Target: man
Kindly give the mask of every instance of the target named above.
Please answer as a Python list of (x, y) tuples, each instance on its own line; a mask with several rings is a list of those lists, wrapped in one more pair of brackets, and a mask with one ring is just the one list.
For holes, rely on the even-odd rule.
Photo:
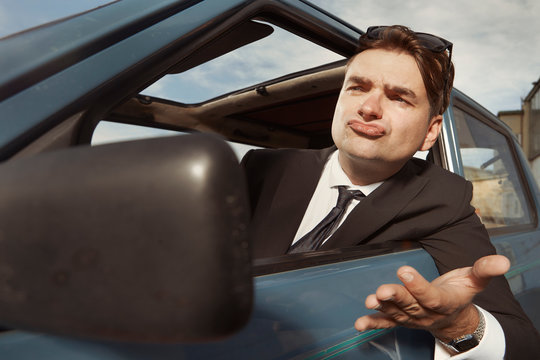
[(371, 27), (360, 39), (359, 51), (348, 63), (345, 78), (335, 110), (331, 133), (337, 147), (321, 150), (259, 150), (248, 153), (243, 160), (248, 180), (253, 212), (252, 223), (253, 255), (258, 258), (310, 251), (399, 240), (417, 240), (432, 256), (442, 276), (429, 283), (411, 267), (401, 267), (397, 273), (403, 285), (385, 284), (366, 299), (366, 306), (379, 312), (358, 319), (354, 326), (359, 330), (404, 326), (429, 330), (436, 339), (435, 358), (499, 359), (534, 358), (540, 355), (540, 337), (512, 295), (503, 275), (509, 268), (509, 260), (496, 254), (486, 231), (470, 205), (472, 184), (428, 162), (412, 158), (416, 151), (430, 149), (439, 135), (443, 114), (448, 105), (454, 72), (451, 57), (452, 43), (432, 35), (413, 32), (405, 26)]

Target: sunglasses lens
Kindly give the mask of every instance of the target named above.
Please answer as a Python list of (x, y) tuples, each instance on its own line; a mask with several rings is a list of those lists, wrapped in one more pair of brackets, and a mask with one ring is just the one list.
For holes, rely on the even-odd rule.
[[(434, 52), (442, 52), (450, 48), (451, 43), (443, 39), (433, 35), (425, 33), (415, 33), (418, 39), (423, 46), (430, 50)], [(366, 35), (369, 39), (376, 40), (381, 38), (383, 32), (388, 26), (374, 26), (367, 29)]]
[(448, 42), (440, 38), (430, 34), (420, 33), (416, 33), (417, 37), (421, 44), (430, 50), (436, 52), (442, 52), (448, 49), (451, 44)]
[(387, 27), (388, 26), (373, 26), (368, 28), (366, 33), (367, 37), (373, 40), (379, 39), (382, 33)]

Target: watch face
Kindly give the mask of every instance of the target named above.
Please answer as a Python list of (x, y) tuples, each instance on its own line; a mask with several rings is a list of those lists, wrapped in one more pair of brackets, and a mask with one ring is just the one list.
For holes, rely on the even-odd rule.
[(464, 352), (469, 350), (475, 347), (479, 344), (479, 341), (471, 334), (469, 334), (458, 340), (454, 340), (450, 345), (454, 348), (459, 352)]

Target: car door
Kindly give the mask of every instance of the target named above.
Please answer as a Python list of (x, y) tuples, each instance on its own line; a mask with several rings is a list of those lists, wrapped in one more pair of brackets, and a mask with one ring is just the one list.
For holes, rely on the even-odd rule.
[(372, 253), (390, 252), (383, 255), (367, 256), (364, 249), (350, 249), (319, 253), (307, 259), (298, 260), (296, 256), (287, 256), (277, 259), (267, 259), (255, 265), (253, 271), (260, 274), (254, 277), (255, 303), (251, 317), (246, 327), (228, 339), (195, 345), (170, 345), (134, 344), (88, 340), (19, 331), (4, 332), (0, 337), (0, 347), (4, 359), (34, 359), (37, 353), (44, 356), (40, 358), (100, 359), (268, 359), (432, 359), (433, 338), (426, 332), (401, 328), (394, 330), (377, 330), (359, 333), (353, 327), (355, 319), (370, 312), (363, 305), (364, 298), (383, 283), (396, 282), (395, 271), (401, 266), (407, 264), (415, 267), (429, 280), (437, 276), (437, 271), (430, 256), (423, 250), (371, 249)]
[(512, 261), (512, 266), (506, 276), (514, 294), (537, 328), (540, 326), (540, 319), (537, 305), (539, 301), (539, 282), (540, 268), (538, 242), (540, 235), (538, 225), (538, 188), (526, 159), (516, 139), (505, 125), (461, 92), (455, 90), (451, 118), (458, 147), (457, 155), (459, 172), (467, 179), (473, 183), (474, 191), (472, 203), (487, 229), (491, 239), (500, 254), (507, 256)]

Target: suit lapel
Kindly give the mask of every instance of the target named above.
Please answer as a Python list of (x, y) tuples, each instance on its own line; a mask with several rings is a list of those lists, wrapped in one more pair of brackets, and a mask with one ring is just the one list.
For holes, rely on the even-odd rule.
[(347, 218), (334, 235), (323, 244), (322, 249), (327, 249), (352, 246), (364, 243), (367, 241), (394, 218), (408, 203), (416, 197), (429, 180), (416, 174), (415, 166), (410, 160), (399, 172), (387, 180), (378, 188), (372, 193), (360, 202), (351, 212)]
[(261, 224), (258, 232), (253, 236), (256, 243), (254, 247), (254, 256), (257, 258), (281, 255), (286, 253), (294, 237), (317, 185), (325, 164), (329, 156), (337, 148), (333, 147), (317, 151), (310, 150), (293, 154), (288, 157), (268, 207), (268, 211)]

